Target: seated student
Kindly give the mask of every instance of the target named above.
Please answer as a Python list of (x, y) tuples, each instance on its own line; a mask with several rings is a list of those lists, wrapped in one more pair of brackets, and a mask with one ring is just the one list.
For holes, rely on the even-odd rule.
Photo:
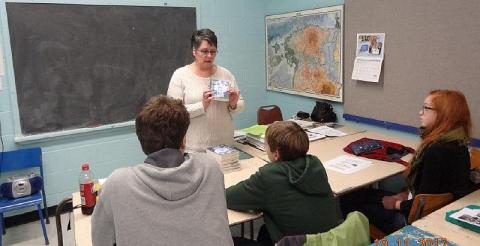
[(216, 161), (204, 154), (184, 154), (185, 137), (190, 121), (189, 115), (182, 101), (163, 96), (158, 96), (150, 99), (136, 117), (136, 132), (143, 150), (147, 157), (144, 163), (129, 167), (117, 169), (110, 176), (103, 185), (99, 200), (94, 210), (92, 221), (92, 245), (233, 245), (229, 228), (225, 198), (223, 175)]
[(472, 124), (468, 104), (462, 92), (447, 90), (434, 90), (427, 96), (419, 113), (421, 124), (421, 142), (407, 172), (406, 181), (409, 191), (394, 194), (386, 191), (370, 189), (364, 189), (341, 197), (341, 204), (344, 215), (353, 210), (358, 210), (366, 215), (373, 224), (384, 232), (389, 234), (405, 226), (413, 201), (413, 197), (418, 194), (428, 194), (453, 193), (456, 198), (466, 195), (472, 190), (473, 184), (469, 180), (470, 158), (467, 146), (469, 142)]
[(272, 162), (260, 168), (258, 172), (253, 175), (247, 180), (241, 182), (227, 189), (226, 194), (228, 208), (238, 210), (257, 210), (263, 212), (265, 224), (260, 231), (257, 241), (265, 245), (272, 245), (284, 236), (325, 232), (342, 223), (342, 217), (338, 203), (334, 198), (324, 167), (318, 158), (307, 154), (309, 143), (307, 135), (296, 123), (288, 121), (272, 123), (267, 129), (265, 137), (266, 142), (265, 146), (269, 158)]

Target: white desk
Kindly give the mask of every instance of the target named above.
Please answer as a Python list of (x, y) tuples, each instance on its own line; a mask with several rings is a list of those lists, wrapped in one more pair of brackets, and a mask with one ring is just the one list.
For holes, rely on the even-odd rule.
[[(262, 166), (267, 163), (263, 160), (255, 157), (250, 159), (240, 160), (241, 170), (231, 172), (224, 175), (225, 187), (227, 188), (241, 181), (249, 178), (253, 174)], [(75, 241), (77, 246), (92, 246), (91, 237), (91, 216), (82, 214), (80, 209), (74, 209), (74, 221)], [(229, 209), (227, 212), (230, 226), (253, 220), (261, 217), (262, 213), (255, 213), (235, 211)], [(73, 206), (80, 204), (80, 197), (79, 192), (72, 193), (73, 199)]]
[(469, 230), (449, 222), (445, 220), (445, 216), (446, 212), (453, 210), (460, 209), (468, 205), (480, 205), (480, 189), (442, 208), (436, 211), (421, 219), (414, 222), (413, 225), (423, 230), (431, 233), (440, 237), (444, 237), (450, 242), (460, 245), (480, 245), (480, 234)]
[[(366, 186), (392, 176), (400, 173), (406, 170), (404, 166), (395, 162), (389, 162), (358, 157), (372, 162), (371, 166), (351, 174), (343, 174), (326, 168), (326, 170), (331, 188), (336, 195), (340, 195), (354, 189)], [(323, 162), (333, 159), (342, 155), (350, 155), (342, 149), (352, 142), (365, 137), (399, 143), (409, 147), (415, 148), (418, 143), (414, 141), (410, 141), (405, 139), (388, 136), (373, 132), (357, 132), (359, 133), (351, 134), (346, 136), (334, 138), (324, 141), (316, 141), (311, 143), (310, 146), (309, 153), (318, 157)], [(414, 155), (409, 154), (401, 159), (408, 162)]]
[[(405, 170), (404, 166), (395, 162), (389, 162), (378, 160), (362, 158), (372, 162), (371, 166), (367, 168), (351, 174), (343, 174), (326, 168), (326, 170), (331, 188), (337, 196), (352, 190), (369, 185), (402, 172)], [(363, 131), (347, 127), (343, 127), (338, 129), (349, 135), (339, 137), (327, 138), (311, 142), (308, 153), (317, 156), (323, 162), (333, 159), (342, 155), (351, 155), (342, 150), (345, 146), (354, 141), (365, 137), (399, 143), (409, 147), (416, 148), (418, 142), (372, 132)], [(237, 144), (234, 146), (243, 151), (266, 161), (269, 161), (266, 153), (248, 145)], [(410, 154), (402, 158), (402, 160), (408, 161), (414, 156)]]

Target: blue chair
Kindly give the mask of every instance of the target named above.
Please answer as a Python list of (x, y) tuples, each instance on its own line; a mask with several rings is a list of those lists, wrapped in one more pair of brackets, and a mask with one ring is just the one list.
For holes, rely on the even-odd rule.
[[(48, 224), (49, 222), (44, 187), (41, 191), (29, 196), (22, 197), (14, 199), (0, 198), (0, 229), (3, 233), (0, 233), (0, 246), (2, 245), (2, 235), (5, 234), (4, 213), (10, 211), (16, 210), (32, 206), (36, 206), (38, 211), (46, 245), (50, 244), (49, 243), (44, 218), (41, 206), (42, 201), (43, 201), (45, 216)], [(32, 168), (36, 167), (40, 169), (40, 174), (43, 180), (42, 153), (40, 148), (32, 148), (28, 149), (23, 149), (5, 152), (0, 152), (0, 173)]]

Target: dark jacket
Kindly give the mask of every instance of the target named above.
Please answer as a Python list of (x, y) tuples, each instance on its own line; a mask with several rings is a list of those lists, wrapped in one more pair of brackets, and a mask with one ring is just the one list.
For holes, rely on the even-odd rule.
[(324, 167), (318, 158), (310, 155), (291, 161), (277, 161), (264, 166), (247, 180), (241, 182), (231, 187), (226, 190), (227, 207), (236, 210), (255, 210), (263, 212), (266, 226), (271, 238), (275, 242), (288, 235), (309, 234), (328, 231), (342, 222), (341, 212), (338, 203), (333, 196)]
[[(414, 190), (416, 191), (416, 194), (428, 194), (453, 193), (456, 198), (462, 197), (472, 191), (473, 183), (472, 184), (469, 177), (470, 171), (470, 156), (467, 147), (456, 140), (451, 142), (438, 142), (426, 148), (420, 158), (418, 174), (416, 178)], [(412, 199), (401, 202), (401, 212), (407, 217), (409, 213), (413, 202), (413, 198)]]

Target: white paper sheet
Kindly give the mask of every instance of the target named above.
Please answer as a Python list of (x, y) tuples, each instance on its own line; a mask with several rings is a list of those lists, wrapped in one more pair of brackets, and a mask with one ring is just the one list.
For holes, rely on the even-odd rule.
[(311, 132), (324, 135), (328, 137), (334, 137), (343, 136), (347, 135), (347, 134), (343, 132), (332, 128), (327, 126), (322, 126), (314, 128), (307, 130), (310, 132)]
[(296, 119), (288, 119), (288, 121), (292, 121), (296, 123), (301, 127), (304, 129), (311, 128), (314, 126), (315, 122), (311, 121), (300, 120)]
[(367, 168), (372, 165), (372, 162), (355, 157), (347, 155), (343, 155), (341, 156), (336, 158), (325, 162), (324, 165), (325, 168), (345, 174), (350, 174), (366, 168)]
[(379, 81), (383, 59), (377, 59), (361, 58), (357, 57), (355, 60), (352, 75), (352, 79), (355, 80), (359, 80), (371, 82), (379, 82)]
[(308, 131), (306, 132), (308, 136), (310, 142), (313, 141), (320, 139), (322, 139), (326, 137), (326, 136), (321, 134), (309, 132)]

